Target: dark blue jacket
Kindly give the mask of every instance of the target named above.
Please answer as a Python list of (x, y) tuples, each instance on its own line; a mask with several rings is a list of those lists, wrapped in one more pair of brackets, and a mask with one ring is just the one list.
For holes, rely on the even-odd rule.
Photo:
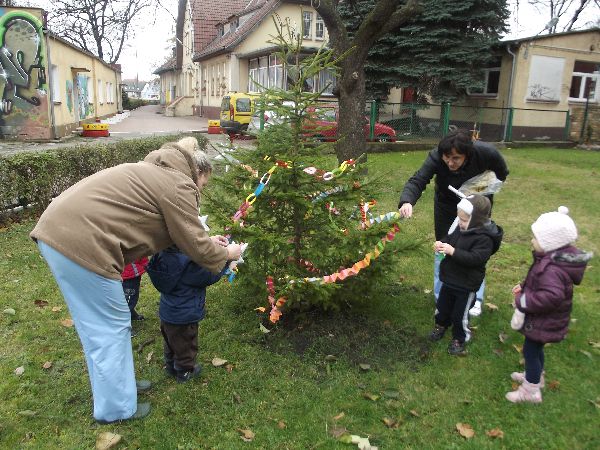
[(187, 324), (197, 322), (203, 319), (205, 315), (205, 307), (206, 287), (215, 283), (221, 278), (228, 266), (228, 263), (218, 275), (213, 274), (208, 270), (203, 268), (194, 262), (177, 248), (171, 247), (154, 255), (151, 259), (147, 268), (147, 272), (154, 286), (160, 293), (159, 317), (162, 321), (173, 324)]

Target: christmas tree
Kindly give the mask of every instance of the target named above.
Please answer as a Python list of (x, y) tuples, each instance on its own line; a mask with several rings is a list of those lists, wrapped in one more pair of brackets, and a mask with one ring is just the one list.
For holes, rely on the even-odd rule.
[(330, 51), (322, 49), (311, 55), (302, 55), (302, 39), (289, 22), (276, 22), (278, 33), (272, 40), (279, 50), (277, 56), (283, 63), (283, 73), (287, 74), (287, 89), (265, 89), (254, 105), (259, 114), (268, 113), (270, 120), (259, 134), (256, 148), (237, 149), (226, 156), (229, 171), (213, 176), (211, 192), (207, 202), (210, 214), (223, 222), (225, 231), (234, 241), (249, 243), (235, 280), (239, 289), (275, 323), (283, 312), (312, 309), (338, 309), (354, 303), (370, 301), (369, 292), (383, 278), (398, 252), (382, 251), (399, 230), (397, 212), (374, 214), (376, 184), (366, 179), (359, 167), (360, 161), (347, 160), (339, 165), (324, 155), (331, 153), (331, 144), (315, 141), (314, 137), (328, 134), (323, 126), (318, 126), (317, 119), (324, 106), (319, 102), (322, 92), (306, 92), (305, 88), (323, 69), (336, 73), (336, 61)]

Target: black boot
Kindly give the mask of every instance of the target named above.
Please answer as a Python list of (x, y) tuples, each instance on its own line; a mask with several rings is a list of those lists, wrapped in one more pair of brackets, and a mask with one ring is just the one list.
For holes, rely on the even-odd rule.
[(176, 375), (176, 379), (178, 383), (183, 383), (200, 376), (202, 370), (201, 366), (197, 364), (191, 369), (184, 369), (176, 370), (177, 374)]

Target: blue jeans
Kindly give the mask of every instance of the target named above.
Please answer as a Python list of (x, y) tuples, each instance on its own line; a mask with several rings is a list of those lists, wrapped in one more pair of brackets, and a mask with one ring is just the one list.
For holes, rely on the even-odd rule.
[[(439, 294), (443, 283), (439, 280), (439, 274), (441, 259), (436, 252), (434, 259), (434, 272), (433, 289), (436, 302), (439, 297)], [(483, 307), (483, 302), (485, 286), (485, 277), (480, 287), (476, 293), (476, 301), (480, 301)]]
[(525, 361), (525, 374), (526, 380), (530, 383), (537, 384), (540, 382), (542, 373), (544, 369), (544, 343), (533, 341), (526, 337), (524, 343), (522, 351)]
[(42, 241), (38, 241), (38, 247), (51, 270), (66, 302), (83, 348), (90, 378), (94, 408), (93, 417), (98, 420), (111, 421), (126, 419), (132, 416), (137, 410), (137, 394), (130, 333), (131, 329), (130, 311), (125, 299), (121, 281), (109, 279), (88, 270), (69, 259)]

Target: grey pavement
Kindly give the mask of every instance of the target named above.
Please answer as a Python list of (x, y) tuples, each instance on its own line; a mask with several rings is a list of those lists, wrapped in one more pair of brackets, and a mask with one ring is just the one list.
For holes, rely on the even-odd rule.
[[(194, 116), (178, 117), (164, 117), (164, 107), (158, 105), (147, 105), (134, 110), (117, 118), (124, 117), (120, 122), (111, 123), (115, 118), (108, 118), (110, 136), (99, 138), (86, 138), (75, 134), (57, 141), (43, 142), (0, 141), (0, 157), (22, 152), (38, 151), (84, 145), (94, 145), (98, 143), (112, 143), (120, 140), (186, 132), (194, 132), (207, 133), (208, 125), (208, 118)], [(228, 139), (222, 135), (206, 135), (214, 146), (218, 143), (227, 143)], [(234, 141), (234, 145), (249, 145), (249, 141)], [(214, 152), (209, 145), (209, 154)]]

